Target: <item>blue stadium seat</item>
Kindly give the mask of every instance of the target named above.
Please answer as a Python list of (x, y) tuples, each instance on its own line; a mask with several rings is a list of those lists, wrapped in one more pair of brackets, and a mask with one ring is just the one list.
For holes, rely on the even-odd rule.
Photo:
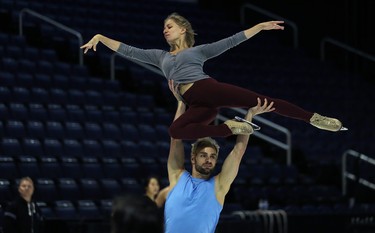
[(85, 111), (87, 120), (91, 122), (102, 122), (103, 120), (103, 112), (97, 107), (93, 105), (85, 105)]
[(88, 178), (94, 178), (98, 179), (104, 177), (104, 172), (101, 164), (96, 157), (84, 157), (80, 160), (82, 161), (81, 167), (82, 165), (83, 177)]
[(102, 148), (103, 146), (104, 155), (107, 156), (116, 157), (123, 156), (124, 152), (122, 149), (121, 144), (114, 140), (106, 139), (104, 140), (102, 140)]
[(98, 207), (93, 200), (79, 200), (77, 203), (77, 213), (80, 219), (88, 219), (93, 220), (102, 218), (101, 217), (101, 213)]
[(30, 91), (31, 96), (31, 100), (35, 103), (37, 103), (44, 104), (49, 102), (49, 93), (45, 88), (39, 87), (32, 87)]
[(138, 130), (140, 135), (142, 139), (148, 141), (153, 142), (157, 141), (158, 137), (158, 134), (157, 136), (155, 128), (149, 125), (145, 124), (138, 124)]
[(41, 173), (44, 178), (55, 179), (61, 177), (63, 177), (63, 172), (59, 162), (56, 157), (50, 156), (45, 156), (40, 158), (40, 167)]
[(140, 123), (142, 124), (151, 125), (155, 125), (155, 117), (153, 112), (147, 111), (140, 111), (142, 112), (138, 112), (138, 118)]
[(40, 201), (47, 202), (53, 202), (58, 200), (61, 198), (58, 191), (55, 183), (53, 179), (51, 178), (37, 178), (35, 184), (35, 190), (36, 188), (37, 192), (35, 192), (35, 198)]
[(11, 87), (16, 85), (16, 79), (14, 74), (10, 72), (2, 71), (0, 71), (0, 77), (2, 81), (2, 86), (5, 87)]
[(5, 135), (9, 137), (20, 138), (24, 137), (26, 136), (26, 132), (25, 127), (22, 121), (16, 120), (10, 120), (5, 122), (4, 123)]
[(85, 133), (83, 128), (81, 124), (77, 122), (67, 121), (65, 123), (65, 133), (66, 137), (73, 139), (77, 139), (80, 140), (84, 138), (85, 138)]
[(114, 198), (114, 197), (122, 194), (123, 192), (122, 188), (118, 181), (115, 179), (107, 178), (103, 178), (99, 180), (103, 191), (104, 197), (105, 199)]
[(16, 73), (16, 81), (18, 86), (27, 87), (32, 87), (34, 82), (34, 78), (32, 74), (32, 72), (25, 72), (21, 71)]
[(19, 156), (18, 159), (17, 164), (20, 176), (22, 177), (27, 176), (29, 176), (34, 179), (42, 177), (41, 176), (41, 174), (38, 162), (36, 158), (31, 156)]
[(158, 134), (158, 139), (156, 140), (161, 141), (169, 141), (170, 135), (169, 137), (168, 129), (169, 131), (169, 126), (158, 124), (156, 126), (155, 124), (155, 129), (157, 136)]
[(37, 66), (36, 70), (35, 68), (36, 72), (41, 73), (46, 75), (50, 75), (54, 74), (54, 68), (53, 63), (49, 62), (51, 61), (43, 60), (38, 60), (37, 63), (36, 68)]
[(82, 145), (84, 150), (85, 155), (89, 156), (100, 157), (104, 155), (104, 154), (103, 150), (102, 145), (99, 141), (90, 139), (85, 139), (82, 141)]
[(29, 120), (31, 121), (27, 121), (26, 124), (27, 135), (30, 137), (38, 138), (42, 138), (45, 136), (45, 132), (44, 125), (42, 122), (43, 121)]
[(68, 102), (68, 95), (65, 90), (58, 88), (52, 88), (49, 90), (50, 102), (50, 103), (61, 104), (67, 104)]
[(92, 78), (88, 79), (87, 85), (87, 89), (96, 90), (102, 90), (104, 86), (103, 84), (103, 80), (98, 78)]
[(55, 73), (57, 74), (51, 75), (53, 86), (53, 87), (63, 89), (61, 90), (66, 90), (70, 87), (69, 80), (68, 76), (64, 75), (60, 73)]
[(8, 103), (12, 101), (12, 99), (13, 95), (11, 90), (10, 89), (10, 88), (4, 86), (0, 86), (0, 97), (3, 103)]
[(66, 111), (64, 107), (62, 105), (58, 104), (47, 104), (47, 109), (49, 117), (50, 120), (55, 121), (65, 121), (67, 117)]
[(25, 47), (23, 50), (23, 54), (26, 59), (33, 60), (39, 59), (39, 50), (37, 48), (31, 47)]
[(85, 111), (79, 106), (77, 105), (69, 104), (65, 106), (68, 118), (68, 120), (75, 122), (83, 123), (86, 119)]
[(81, 192), (77, 183), (74, 179), (70, 178), (58, 178), (58, 180), (57, 184), (59, 193), (61, 198), (64, 200), (76, 201), (82, 199)]
[(10, 112), (9, 114), (8, 108), (5, 104), (1, 103), (0, 104), (0, 119), (3, 120), (8, 120), (9, 118)]
[(14, 160), (13, 158), (14, 157), (2, 155), (4, 156), (0, 156), (0, 177), (4, 179), (14, 179), (14, 177), (18, 177), (19, 176), (18, 169)]
[[(13, 193), (11, 188), (11, 184), (9, 180), (4, 178), (0, 178), (0, 204), (4, 204), (9, 201), (13, 200)], [(1, 160), (0, 162), (0, 169), (1, 167)]]
[(68, 98), (68, 103), (73, 104), (71, 103), (78, 104), (87, 104), (91, 102), (89, 100), (88, 103), (85, 97), (85, 93), (83, 91), (76, 89), (69, 89), (67, 90)]
[(101, 211), (103, 217), (107, 218), (111, 216), (112, 210), (112, 203), (113, 205), (112, 199), (104, 199), (100, 200), (100, 207), (99, 207)]
[(122, 148), (122, 150), (124, 153), (123, 157), (124, 156), (135, 156), (140, 155), (140, 150), (137, 143), (133, 142), (135, 141), (122, 140), (120, 143)]
[(103, 134), (102, 129), (100, 124), (91, 122), (85, 122), (84, 125), (85, 132), (88, 139), (101, 139), (103, 138)]
[(59, 200), (54, 202), (55, 205), (54, 210), (58, 219), (65, 220), (73, 220), (77, 219), (77, 211), (72, 201), (68, 200)]
[(38, 103), (32, 103), (28, 105), (29, 111), (29, 118), (28, 120), (44, 121), (43, 122), (48, 120), (48, 114), (46, 109), (42, 104)]
[(84, 157), (84, 152), (83, 147), (80, 141), (75, 139), (69, 139), (65, 138), (67, 139), (63, 139), (63, 148), (64, 154), (68, 156), (79, 157)]
[(101, 188), (99, 184), (96, 179), (88, 178), (83, 178), (79, 180), (80, 187), (82, 194), (82, 198), (85, 199), (98, 200), (102, 199), (103, 195)]
[(37, 66), (36, 66), (35, 62), (30, 60), (24, 59), (19, 59), (18, 62), (18, 69), (23, 71), (24, 72), (31, 73), (35, 71)]
[(103, 99), (102, 95), (99, 91), (87, 90), (85, 91), (84, 92), (84, 97), (88, 104), (97, 105), (103, 105)]
[(112, 122), (110, 123), (119, 124), (117, 125), (121, 124), (121, 116), (119, 111), (113, 110), (105, 111), (104, 109), (103, 114), (103, 120), (107, 122)]
[(52, 207), (47, 204), (46, 202), (39, 201), (35, 203), (37, 204), (37, 205), (41, 211), (42, 215), (45, 220), (56, 219), (56, 216), (54, 211)]
[(10, 117), (15, 120), (20, 120), (24, 121), (29, 119), (28, 113), (28, 109), (27, 108), (24, 104), (20, 103), (10, 103), (9, 106)]
[(123, 140), (136, 142), (139, 141), (140, 137), (140, 135), (136, 126), (136, 125), (129, 123), (123, 123), (125, 124), (121, 124), (122, 133), (124, 136)]
[(157, 148), (155, 144), (155, 143), (148, 141), (140, 141), (138, 144), (140, 155), (143, 155), (140, 157), (144, 157), (148, 158), (151, 157), (159, 155), (158, 154)]
[(42, 144), (38, 138), (23, 138), (21, 142), (22, 142), (22, 144), (23, 150), (26, 155), (32, 155), (30, 156), (40, 157), (44, 155), (43, 145)]
[(65, 63), (61, 62), (54, 62), (53, 65), (54, 63), (54, 68), (55, 72), (61, 74), (69, 76), (71, 73), (71, 69), (70, 64)]
[(30, 101), (31, 97), (30, 99), (31, 95), (29, 89), (24, 87), (13, 87), (12, 94), (12, 101), (20, 103), (24, 103), (28, 101)]
[(17, 138), (13, 138), (3, 137), (1, 140), (1, 150), (3, 154), (12, 156), (15, 155), (22, 155), (23, 153), (22, 147), (18, 139)]
[(47, 155), (53, 156), (57, 156), (58, 157), (63, 155), (64, 154), (63, 149), (62, 143), (58, 140), (54, 138), (44, 138), (43, 141), (44, 153)]
[(61, 158), (60, 166), (61, 165), (64, 177), (76, 179), (79, 179), (83, 177), (83, 174), (82, 170), (81, 165), (77, 159), (73, 157), (72, 157), (65, 156)]
[(121, 121), (127, 123), (125, 124), (137, 125), (139, 121), (138, 118), (138, 114), (136, 112), (125, 110), (127, 111), (121, 111)]
[(103, 99), (103, 103), (107, 104), (110, 105), (108, 104), (115, 106), (120, 106), (119, 103), (120, 102), (119, 97), (120, 97), (118, 93), (111, 91), (103, 91), (102, 94)]
[(44, 89), (51, 88), (53, 84), (51, 78), (51, 76), (46, 74), (41, 73), (38, 73), (34, 74), (34, 85), (37, 87), (43, 88)]
[(121, 129), (115, 124), (113, 123), (108, 122), (104, 122), (102, 125), (103, 132), (103, 136), (108, 139), (119, 140), (121, 140), (123, 137)]
[(140, 194), (144, 192), (144, 187), (140, 184), (136, 178), (128, 177), (126, 177), (121, 179), (121, 184), (125, 192), (128, 193)]
[(104, 177), (109, 178), (116, 178), (123, 177), (123, 167), (122, 167), (120, 162), (116, 159), (118, 158), (110, 157), (104, 157), (100, 160), (102, 160), (102, 165), (104, 173), (105, 174)]
[(58, 139), (62, 139), (66, 136), (65, 135), (64, 127), (61, 122), (52, 120), (50, 121), (45, 122), (45, 125), (46, 137), (54, 138)]
[(1, 63), (3, 68), (5, 68), (5, 71), (14, 72), (15, 72), (19, 69), (18, 64), (18, 62), (13, 58), (2, 58)]
[(140, 162), (137, 161), (134, 156), (126, 156), (120, 158), (121, 164), (123, 168), (123, 177), (134, 178), (139, 178), (140, 176), (144, 176)]

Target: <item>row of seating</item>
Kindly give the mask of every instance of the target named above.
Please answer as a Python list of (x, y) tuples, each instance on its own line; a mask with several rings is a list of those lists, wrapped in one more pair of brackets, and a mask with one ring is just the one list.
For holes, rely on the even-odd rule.
[[(134, 193), (142, 195), (144, 191), (141, 181), (134, 178), (123, 177), (118, 179), (112, 178), (79, 178), (75, 179), (71, 178), (67, 178), (62, 176), (62, 177), (54, 179), (48, 178), (34, 178), (35, 192), (34, 196), (35, 200), (45, 202), (49, 204), (56, 201), (61, 200), (77, 201), (80, 200), (91, 200), (96, 201), (104, 199), (112, 199), (116, 196), (126, 192), (129, 193)], [(13, 196), (17, 194), (17, 182), (7, 179), (0, 179), (0, 192), (2, 199), (1, 204), (6, 204), (7, 200), (11, 200)]]
[(63, 72), (56, 71), (51, 74), (42, 73), (35, 70), (28, 72), (25, 70), (19, 70), (15, 72), (4, 70), (0, 71), (0, 76), (2, 80), (2, 86), (13, 89), (20, 88), (25, 88), (30, 91), (36, 88), (42, 88), (46, 89), (53, 88), (61, 89), (65, 91), (72, 89), (77, 89), (81, 91), (108, 91), (116, 93), (120, 91), (119, 81), (105, 80), (98, 78), (88, 76), (84, 71), (80, 71), (79, 68), (74, 68), (74, 71), (66, 71), (70, 74), (63, 74)]
[[(37, 138), (25, 138), (21, 140), (14, 138), (1, 138), (1, 145), (2, 153), (9, 155), (22, 155), (24, 154), (36, 156), (50, 155), (61, 156), (77, 156), (81, 157), (88, 156), (116, 156), (137, 155), (141, 155), (142, 153), (151, 154), (159, 154), (157, 145), (163, 145), (169, 141), (167, 140), (156, 141), (154, 137), (153, 141), (146, 140), (137, 142), (129, 140), (122, 140), (118, 141), (110, 139), (101, 138), (100, 140), (90, 139), (83, 139), (82, 141), (74, 139), (67, 138), (59, 140), (55, 138), (45, 138), (41, 140)], [(166, 153), (164, 151), (160, 153)]]
[[(111, 122), (118, 125), (123, 123), (134, 124), (169, 125), (172, 121), (172, 115), (163, 109), (155, 107), (152, 109), (148, 108), (153, 105), (151, 97), (143, 98), (139, 96), (135, 102), (128, 104), (130, 100), (123, 100), (126, 102), (126, 106), (117, 108), (111, 105), (87, 105), (67, 104), (65, 105), (53, 103), (44, 104), (42, 103), (18, 103), (0, 104), (0, 120), (5, 121), (59, 121), (63, 122), (67, 121), (71, 121), (80, 123), (89, 122), (99, 123), (104, 122)], [(136, 106), (136, 102), (145, 104), (140, 107)]]
[(61, 122), (56, 120), (52, 121), (49, 120), (45, 121), (35, 121), (29, 120), (24, 123), (19, 120), (12, 120), (0, 122), (0, 129), (3, 131), (0, 133), (3, 137), (24, 138), (34, 138), (81, 139), (87, 138), (88, 139), (110, 139), (119, 140), (123, 139), (137, 141), (141, 139), (154, 141), (159, 137), (164, 139), (168, 139), (168, 127), (163, 124), (150, 124), (154, 122), (152, 114), (140, 114), (141, 119), (149, 120), (146, 124), (140, 123), (137, 125), (132, 124), (132, 121), (123, 121), (129, 123), (111, 123), (110, 118), (100, 123), (97, 121), (88, 121), (84, 122), (70, 121), (65, 121)]

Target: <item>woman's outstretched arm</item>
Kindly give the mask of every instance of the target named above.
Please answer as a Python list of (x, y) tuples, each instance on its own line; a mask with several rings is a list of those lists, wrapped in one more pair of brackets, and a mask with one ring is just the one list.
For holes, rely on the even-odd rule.
[(268, 22), (263, 22), (256, 25), (244, 31), (246, 38), (248, 39), (252, 37), (258, 33), (263, 30), (284, 30), (284, 26), (278, 25), (284, 23), (284, 21), (266, 21)]
[(89, 42), (84, 45), (83, 45), (79, 48), (84, 49), (84, 53), (88, 53), (86, 52), (90, 49), (92, 49), (95, 51), (96, 51), (96, 47), (99, 42), (103, 43), (106, 46), (110, 49), (116, 52), (120, 46), (121, 42), (120, 42), (104, 36), (100, 34), (96, 34)]

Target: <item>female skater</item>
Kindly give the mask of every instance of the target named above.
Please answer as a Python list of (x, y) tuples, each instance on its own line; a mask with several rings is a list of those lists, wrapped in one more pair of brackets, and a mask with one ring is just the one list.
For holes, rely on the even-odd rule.
[(170, 88), (177, 90), (180, 98), (189, 106), (185, 113), (171, 124), (169, 131), (171, 137), (177, 139), (196, 139), (204, 137), (224, 137), (241, 134), (250, 135), (253, 131), (251, 125), (244, 121), (228, 120), (219, 125), (211, 125), (221, 107), (229, 107), (250, 108), (257, 105), (257, 98), (266, 99), (270, 102), (274, 102), (275, 113), (288, 117), (304, 121), (320, 129), (331, 131), (337, 131), (346, 129), (338, 119), (323, 116), (305, 110), (284, 100), (271, 98), (237, 86), (217, 81), (203, 72), (204, 62), (234, 47), (252, 37), (263, 30), (283, 30), (282, 21), (270, 21), (260, 23), (246, 30), (237, 33), (229, 37), (213, 43), (195, 46), (194, 32), (189, 21), (177, 13), (173, 13), (165, 19), (163, 32), (165, 39), (170, 46), (170, 52), (158, 49), (140, 49), (109, 38), (99, 34), (95, 35), (90, 41), (81, 47), (85, 53), (90, 49), (96, 50), (96, 46), (100, 42), (112, 50), (126, 57), (159, 67), (169, 82)]

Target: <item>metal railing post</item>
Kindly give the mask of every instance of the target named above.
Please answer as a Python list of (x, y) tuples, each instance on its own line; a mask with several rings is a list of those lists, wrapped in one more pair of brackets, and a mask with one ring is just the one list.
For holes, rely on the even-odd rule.
[[(26, 12), (27, 13), (46, 22), (51, 24), (56, 27), (76, 36), (78, 38), (78, 42), (81, 46), (83, 43), (82, 34), (58, 22), (40, 14), (32, 10), (25, 8), (20, 11), (19, 16), (19, 35), (23, 37), (23, 16)], [(78, 52), (79, 62), (80, 65), (83, 65), (83, 53), (82, 49), (78, 48)]]
[(298, 28), (295, 22), (268, 11), (261, 8), (252, 4), (248, 3), (241, 5), (241, 10), (240, 14), (241, 24), (244, 25), (245, 23), (245, 18), (246, 14), (245, 13), (245, 9), (248, 8), (259, 13), (267, 16), (276, 20), (283, 20), (285, 24), (290, 26), (292, 28), (293, 32), (293, 45), (294, 49), (297, 49), (299, 45), (298, 34)]

